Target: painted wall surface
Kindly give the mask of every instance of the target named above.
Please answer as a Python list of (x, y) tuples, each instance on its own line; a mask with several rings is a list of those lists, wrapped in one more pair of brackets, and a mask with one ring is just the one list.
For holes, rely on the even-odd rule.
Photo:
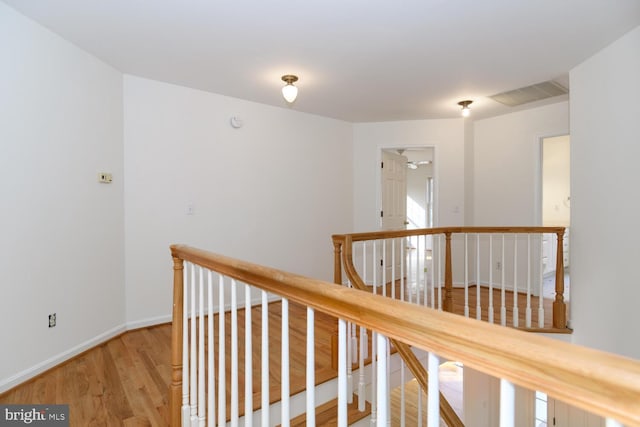
[(573, 324), (575, 342), (640, 359), (640, 333), (638, 329), (637, 303), (640, 299), (636, 268), (640, 254), (637, 232), (640, 203), (638, 195), (640, 146), (640, 108), (637, 103), (628, 101), (640, 98), (640, 26), (571, 71), (571, 222), (571, 267)]
[(539, 199), (540, 183), (540, 137), (555, 136), (568, 133), (568, 120), (569, 109), (568, 102), (562, 102), (541, 107), (477, 121), (474, 127), (474, 223), (478, 226), (502, 226), (539, 225), (541, 211)]
[[(0, 248), (0, 270), (2, 274), (2, 295), (0, 299), (0, 339), (3, 349), (0, 353), (0, 391), (9, 387), (15, 379), (32, 375), (82, 349), (88, 341), (120, 331), (124, 323), (124, 266), (122, 100), (122, 75), (108, 66), (8, 7), (0, 1), (0, 178), (2, 241)], [(108, 185), (97, 183), (97, 174), (103, 171), (113, 173), (113, 183)], [(57, 327), (49, 329), (48, 314), (57, 312)]]
[[(139, 78), (125, 75), (124, 85), (125, 159), (126, 250), (127, 320), (131, 325), (169, 316), (171, 307), (172, 269), (169, 244), (186, 243), (230, 256), (321, 279), (332, 280), (333, 258), (332, 234), (348, 232), (352, 229), (352, 147), (352, 126), (348, 123)], [(244, 126), (237, 130), (228, 124), (232, 115), (244, 119)], [(187, 214), (189, 204), (193, 206), (193, 215)]]
[(429, 120), (354, 124), (353, 150), (354, 162), (353, 171), (354, 193), (354, 223), (355, 231), (370, 231), (379, 229), (379, 212), (380, 184), (379, 165), (381, 148), (420, 146), (435, 146), (435, 178), (437, 206), (434, 214), (436, 226), (461, 225), (464, 220), (464, 127), (462, 119), (448, 119), (446, 120)]

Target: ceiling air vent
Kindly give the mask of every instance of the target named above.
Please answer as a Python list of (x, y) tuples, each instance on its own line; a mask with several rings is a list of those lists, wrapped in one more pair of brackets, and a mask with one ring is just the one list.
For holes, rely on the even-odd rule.
[(557, 82), (551, 80), (544, 82), (490, 96), (491, 99), (507, 106), (513, 107), (532, 102), (561, 95), (568, 93), (568, 89)]

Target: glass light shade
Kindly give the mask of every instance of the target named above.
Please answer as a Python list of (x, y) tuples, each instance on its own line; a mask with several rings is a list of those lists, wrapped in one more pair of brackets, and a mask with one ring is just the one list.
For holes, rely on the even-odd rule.
[(284, 98), (287, 102), (292, 103), (294, 102), (297, 96), (298, 92), (298, 88), (292, 84), (286, 84), (282, 89), (282, 94)]
[(462, 116), (464, 117), (468, 117), (470, 114), (470, 108), (468, 107), (463, 107), (462, 110)]

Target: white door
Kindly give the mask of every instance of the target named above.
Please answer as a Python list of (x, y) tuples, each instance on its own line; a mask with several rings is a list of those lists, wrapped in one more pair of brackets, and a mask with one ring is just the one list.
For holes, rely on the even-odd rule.
[[(407, 157), (392, 152), (382, 151), (381, 175), (382, 201), (380, 214), (381, 218), (380, 222), (382, 230), (392, 230), (405, 229), (407, 222), (407, 215), (406, 211), (407, 201)], [(402, 248), (399, 241), (393, 248), (395, 252), (395, 257), (392, 254), (392, 248), (389, 243), (385, 248), (385, 256), (386, 262), (383, 276), (382, 248), (379, 248), (380, 254), (380, 262), (378, 267), (380, 278), (388, 282), (392, 279), (392, 267), (396, 272), (395, 279), (399, 279)], [(395, 267), (391, 261), (395, 258)]]
[(407, 157), (392, 152), (382, 151), (381, 175), (382, 179), (382, 204), (380, 213), (382, 230), (393, 230), (404, 229), (406, 226), (406, 210), (407, 188), (406, 178), (407, 164)]

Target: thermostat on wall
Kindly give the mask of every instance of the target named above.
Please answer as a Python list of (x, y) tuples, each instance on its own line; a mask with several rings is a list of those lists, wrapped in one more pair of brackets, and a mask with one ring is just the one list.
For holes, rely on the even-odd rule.
[(230, 123), (233, 128), (237, 129), (242, 127), (243, 125), (243, 120), (238, 117), (234, 116), (230, 118)]

